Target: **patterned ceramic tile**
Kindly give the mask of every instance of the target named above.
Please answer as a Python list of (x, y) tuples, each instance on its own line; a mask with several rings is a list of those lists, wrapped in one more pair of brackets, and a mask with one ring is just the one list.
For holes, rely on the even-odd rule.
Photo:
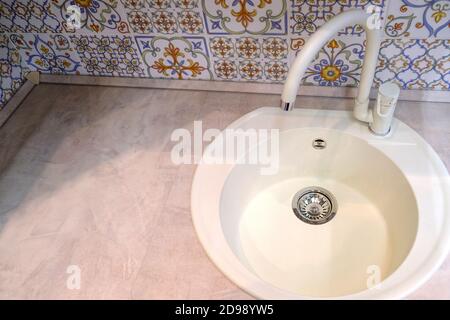
[(183, 33), (192, 34), (198, 34), (203, 32), (203, 26), (202, 19), (200, 13), (195, 11), (189, 10), (184, 10), (180, 12), (178, 12), (178, 20), (179, 26), (181, 30)]
[(201, 3), (205, 20), (206, 28), (209, 34), (223, 35), (224, 34), (240, 34), (247, 33), (255, 35), (278, 35), (287, 34), (287, 0), (271, 1), (273, 0), (216, 0), (214, 1), (202, 0)]
[(199, 0), (173, 0), (173, 2), (177, 7), (185, 9), (190, 9), (197, 8)]
[(66, 32), (71, 32), (75, 31), (71, 27), (67, 25), (67, 21), (70, 15), (68, 9), (71, 6), (78, 6), (80, 10), (81, 31), (85, 31), (97, 33), (105, 31), (117, 31), (120, 33), (128, 33), (129, 29), (128, 25), (122, 18), (119, 12), (118, 4), (119, 0), (52, 0), (51, 10), (57, 15), (58, 19), (63, 26)]
[(59, 74), (79, 74), (81, 70), (81, 64), (75, 51), (71, 48), (69, 39), (65, 35), (59, 34), (55, 35), (51, 34), (12, 34), (10, 37), (11, 41), (21, 52), (23, 62), (31, 71), (38, 71), (42, 73)]
[[(171, 35), (176, 33), (193, 34), (199, 34), (203, 32), (203, 22), (198, 4), (196, 0), (132, 0), (121, 0), (125, 11), (127, 11), (127, 18), (132, 30), (137, 33), (147, 34), (152, 32)], [(150, 27), (150, 22), (153, 27)]]
[(0, 34), (0, 109), (3, 108), (6, 103), (13, 95), (17, 91), (24, 81), (22, 73), (23, 71), (20, 54), (18, 49), (10, 42), (8, 36), (5, 34)]
[(236, 51), (237, 55), (239, 58), (250, 59), (255, 59), (260, 57), (261, 53), (261, 47), (260, 43), (257, 38), (246, 37), (242, 38), (236, 39)]
[[(319, 53), (310, 65), (306, 71), (303, 80), (305, 84), (324, 86), (358, 86), (359, 80), (365, 48), (364, 49), (363, 38), (356, 36), (341, 36), (333, 39), (328, 42)], [(304, 39), (296, 39), (296, 42), (291, 42), (291, 48), (297, 48), (296, 52), (300, 51), (304, 43)]]
[(271, 38), (267, 38), (263, 39), (262, 48), (262, 50), (264, 57), (275, 60), (283, 59), (287, 58), (288, 54), (288, 45), (286, 39), (274, 37), (269, 37)]
[(239, 63), (239, 72), (243, 80), (252, 80), (254, 81), (263, 79), (263, 72), (264, 70), (262, 65), (254, 60), (241, 60)]
[(152, 22), (157, 32), (164, 34), (172, 34), (177, 33), (178, 29), (177, 20), (175, 13), (176, 12), (168, 11), (157, 11), (151, 13), (152, 17)]
[(166, 9), (170, 7), (172, 2), (171, 0), (147, 0), (149, 4), (150, 8), (159, 9)]
[(388, 81), (392, 81), (396, 83), (404, 89), (425, 89), (446, 90), (450, 90), (450, 40), (431, 39), (429, 40), (398, 39), (394, 40), (385, 40), (382, 44), (380, 51), (378, 67), (375, 77), (375, 82), (378, 84)]
[[(389, 41), (383, 42), (376, 82), (395, 81), (405, 88), (445, 90), (449, 89), (450, 0), (197, 0), (0, 0), (0, 33), (11, 33), (10, 42), (16, 45), (22, 58), (22, 75), (27, 68), (41, 72), (116, 76), (188, 79), (212, 79), (238, 81), (283, 82), (286, 77), (289, 64), (311, 35), (328, 20), (340, 12), (354, 8), (368, 9), (374, 6), (382, 9), (383, 29)], [(340, 31), (333, 40), (328, 42), (307, 70), (304, 81), (309, 84), (325, 86), (357, 86), (364, 54), (362, 28), (356, 25)], [(82, 29), (72, 31), (67, 24), (69, 6), (79, 6)], [(5, 62), (6, 48), (2, 47), (2, 71), (11, 70), (17, 83), (18, 66), (6, 67)], [(6, 77), (2, 79), (2, 86), (10, 79)]]
[(219, 79), (226, 80), (230, 80), (237, 79), (238, 75), (238, 71), (236, 63), (232, 60), (228, 59), (219, 59), (221, 60), (216, 60), (214, 63), (214, 71), (216, 75)]
[(60, 23), (50, 8), (51, 0), (0, 0), (0, 32), (20, 32), (49, 33), (62, 31)]
[[(316, 31), (319, 27), (339, 13), (346, 10), (357, 8), (368, 9), (370, 5), (380, 7), (382, 15), (385, 13), (385, 0), (356, 0), (352, 1), (346, 0), (291, 0), (292, 6), (292, 12), (290, 18), (290, 26), (292, 34), (303, 35), (310, 35)], [(340, 34), (350, 34), (354, 35), (363, 33), (363, 30), (361, 26), (356, 26), (354, 27), (349, 27), (341, 31)]]
[(145, 0), (120, 0), (123, 5), (126, 9), (134, 10), (138, 10), (144, 8), (145, 6)]
[(211, 38), (209, 44), (212, 55), (212, 60), (216, 79), (225, 80), (240, 80), (261, 81), (276, 82), (283, 81), (286, 77), (288, 69), (288, 43), (286, 39), (278, 37), (252, 37), (230, 38), (221, 36)]
[(229, 58), (234, 56), (235, 49), (234, 48), (234, 43), (232, 39), (223, 37), (215, 37), (210, 40), (210, 46), (213, 56), (220, 58)]
[(275, 82), (284, 81), (286, 78), (289, 68), (288, 70), (288, 65), (286, 62), (280, 61), (270, 61), (265, 64), (264, 69), (264, 70), (267, 80)]
[(390, 1), (387, 22), (385, 26), (385, 32), (387, 36), (395, 38), (400, 37), (408, 37), (418, 39), (425, 39), (429, 37), (436, 37), (442, 39), (450, 39), (450, 0), (397, 0), (395, 1)]
[(130, 26), (132, 30), (136, 33), (143, 33), (141, 34), (151, 33), (153, 30), (151, 21), (151, 17), (146, 12), (135, 10), (127, 12), (127, 19)]
[(114, 76), (133, 77), (141, 77), (145, 76), (144, 70), (141, 66), (141, 61), (132, 38), (127, 36), (71, 36), (71, 40), (80, 57), (87, 74), (92, 75)]
[(211, 79), (212, 75), (210, 70), (209, 55), (205, 39), (200, 37), (175, 37), (169, 38), (158, 36), (154, 37), (150, 36), (136, 36), (136, 41), (142, 56), (142, 60), (146, 63), (148, 75), (152, 78), (189, 79)]

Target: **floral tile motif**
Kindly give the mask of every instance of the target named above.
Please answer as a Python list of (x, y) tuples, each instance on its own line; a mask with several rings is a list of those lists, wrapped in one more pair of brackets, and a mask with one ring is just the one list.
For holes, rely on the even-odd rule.
[(228, 59), (222, 59), (214, 62), (214, 71), (217, 77), (224, 80), (230, 80), (237, 79), (238, 75), (238, 71), (236, 63), (232, 60)]
[(147, 0), (149, 4), (150, 8), (159, 9), (166, 9), (170, 7), (171, 5), (172, 0)]
[(210, 70), (209, 55), (205, 39), (200, 37), (175, 37), (169, 38), (158, 36), (136, 36), (135, 38), (139, 48), (143, 60), (147, 67), (147, 73), (152, 78), (162, 78), (177, 79), (181, 80), (186, 79), (212, 79), (212, 75)]
[(65, 31), (66, 32), (75, 32), (67, 23), (69, 19), (70, 15), (68, 8), (71, 6), (78, 6), (80, 10), (80, 14), (81, 30), (98, 33), (109, 30), (117, 31), (121, 33), (129, 33), (129, 28), (127, 23), (122, 18), (119, 12), (118, 4), (119, 0), (51, 0), (52, 4), (51, 8), (57, 16)]
[(145, 12), (140, 11), (136, 10), (132, 10), (134, 11), (127, 12), (127, 17), (129, 24), (134, 32), (137, 33), (143, 33), (141, 34), (151, 33), (153, 30), (151, 21), (151, 17)]
[(286, 62), (280, 61), (270, 61), (265, 64), (264, 69), (265, 74), (268, 80), (275, 82), (277, 82), (284, 81), (286, 78), (288, 70), (288, 66)]
[(155, 28), (157, 32), (165, 34), (172, 34), (177, 32), (178, 30), (177, 20), (174, 12), (168, 11), (155, 11), (157, 12), (152, 12), (152, 20)]
[(250, 59), (254, 59), (259, 58), (259, 57), (261, 53), (261, 46), (257, 38), (245, 37), (246, 38), (241, 38), (236, 40), (236, 51), (239, 58)]
[[(310, 85), (329, 86), (348, 86), (352, 87), (358, 85), (365, 51), (363, 42), (364, 38), (352, 36), (341, 36), (330, 40), (322, 49), (307, 69), (303, 78), (303, 82)], [(300, 51), (304, 43), (303, 39), (296, 39), (296, 42), (291, 42), (291, 49), (295, 47)], [(298, 52), (293, 49), (293, 52)]]
[(206, 25), (207, 33), (216, 35), (233, 34), (237, 35), (246, 33), (254, 35), (280, 35), (287, 34), (287, 0), (271, 1), (273, 0), (216, 0), (214, 1), (202, 0), (201, 3)]
[(288, 47), (287, 42), (285, 39), (273, 37), (269, 37), (271, 38), (267, 38), (263, 39), (262, 48), (262, 50), (264, 57), (274, 60), (278, 60), (287, 58), (288, 54)]
[(80, 57), (87, 74), (92, 75), (112, 76), (135, 77), (141, 77), (145, 76), (144, 70), (141, 66), (141, 61), (134, 43), (133, 38), (126, 36), (71, 36), (71, 41), (73, 45)]
[(199, 34), (203, 32), (203, 22), (197, 0), (121, 0), (125, 11), (127, 11), (127, 16), (128, 22), (132, 30), (137, 33), (147, 34), (152, 32), (171, 35), (176, 33), (193, 34)]
[(5, 34), (0, 34), (0, 111), (6, 103), (20, 87), (24, 81), (23, 76), (23, 71), (20, 54), (19, 52), (9, 40), (8, 36)]
[(244, 37), (240, 38), (214, 37), (210, 39), (209, 45), (212, 55), (212, 61), (216, 79), (223, 80), (243, 80), (258, 81), (277, 82), (285, 80), (288, 69), (287, 58), (288, 60), (288, 43), (286, 39), (278, 37)]
[(179, 26), (181, 30), (183, 33), (194, 34), (198, 34), (202, 32), (203, 32), (203, 26), (202, 19), (199, 12), (197, 12), (189, 10), (185, 10), (178, 13), (178, 18)]
[(258, 80), (262, 79), (263, 75), (263, 70), (262, 65), (261, 65), (257, 63), (256, 64), (254, 60), (244, 60), (240, 62), (239, 67), (239, 71), (242, 78), (242, 79), (249, 80)]
[(380, 84), (387, 81), (392, 81), (396, 83), (401, 87), (405, 89), (423, 89), (446, 90), (450, 90), (450, 40), (430, 39), (417, 40), (411, 39), (393, 39), (383, 41), (381, 46), (377, 70), (375, 76), (375, 83)]
[[(370, 6), (376, 6), (380, 8), (382, 18), (385, 11), (385, 6), (386, 0), (356, 0), (352, 1), (344, 0), (291, 0), (292, 4), (292, 10), (290, 18), (290, 28), (292, 33), (303, 36), (312, 34), (321, 26), (336, 15), (343, 11), (356, 8), (368, 10)], [(340, 34), (347, 35), (358, 35), (362, 34), (364, 30), (361, 26), (355, 26), (353, 27), (348, 27), (338, 33)]]
[(145, 7), (145, 0), (120, 0), (124, 7), (124, 8), (132, 10), (137, 10), (141, 9)]
[(390, 1), (387, 21), (385, 27), (385, 34), (390, 37), (394, 38), (403, 37), (408, 37), (418, 39), (425, 39), (429, 37), (434, 37), (442, 39), (450, 39), (450, 1), (446, 0), (397, 0), (395, 1)]
[(21, 52), (23, 63), (30, 71), (38, 71), (42, 73), (59, 74), (80, 74), (81, 66), (78, 56), (75, 51), (71, 48), (69, 38), (61, 34), (54, 35), (50, 34), (12, 34), (10, 37), (11, 41)]
[(0, 0), (0, 32), (43, 33), (52, 33), (61, 31), (61, 27), (60, 23), (54, 14), (50, 9), (51, 0)]
[(215, 37), (210, 40), (210, 46), (212, 54), (214, 57), (223, 58), (229, 58), (234, 56), (234, 44), (232, 39), (223, 37)]
[[(177, 7), (185, 9), (190, 9), (197, 8), (198, 6), (198, 1), (200, 0), (173, 0), (173, 1)], [(154, 1), (158, 2), (158, 0), (152, 0), (150, 1)]]

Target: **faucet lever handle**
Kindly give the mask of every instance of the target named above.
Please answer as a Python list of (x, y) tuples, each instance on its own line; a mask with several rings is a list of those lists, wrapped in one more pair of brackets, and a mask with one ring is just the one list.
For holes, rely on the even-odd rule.
[(392, 121), (393, 116), (398, 98), (399, 97), (400, 89), (397, 84), (391, 83), (385, 83), (380, 86), (376, 103), (373, 113), (372, 121), (369, 126), (374, 133), (378, 135), (385, 135), (389, 133)]
[(381, 113), (385, 113), (389, 111), (392, 107), (395, 107), (400, 93), (400, 89), (398, 85), (394, 83), (390, 82), (382, 84), (379, 88), (377, 106), (379, 105), (381, 108)]

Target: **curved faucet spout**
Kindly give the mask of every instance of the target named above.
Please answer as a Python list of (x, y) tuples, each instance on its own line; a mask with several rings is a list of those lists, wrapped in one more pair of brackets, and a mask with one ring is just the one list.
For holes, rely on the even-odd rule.
[(340, 30), (348, 26), (358, 24), (364, 27), (366, 34), (366, 48), (364, 61), (362, 69), (359, 88), (355, 103), (354, 114), (357, 119), (366, 122), (370, 120), (370, 115), (368, 111), (369, 95), (372, 84), (378, 57), (381, 36), (379, 28), (369, 28), (367, 22), (372, 15), (361, 10), (357, 9), (343, 12), (330, 20), (309, 38), (291, 66), (284, 87), (281, 100), (281, 105), (282, 109), (287, 111), (293, 109), (298, 89), (304, 74), (309, 65), (323, 46)]

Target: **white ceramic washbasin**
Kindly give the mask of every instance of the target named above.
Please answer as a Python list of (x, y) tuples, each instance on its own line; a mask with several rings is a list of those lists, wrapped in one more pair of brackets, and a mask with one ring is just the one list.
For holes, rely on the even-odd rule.
[[(227, 129), (279, 129), (279, 148), (278, 171), (274, 174), (261, 174), (262, 164), (199, 164), (192, 185), (192, 217), (199, 238), (210, 258), (228, 277), (244, 290), (258, 298), (270, 299), (345, 298), (366, 299), (402, 298), (424, 283), (439, 266), (447, 255), (450, 241), (450, 182), (447, 170), (432, 148), (413, 130), (398, 120), (394, 121), (390, 137), (378, 137), (370, 133), (366, 125), (354, 120), (350, 112), (300, 109), (287, 113), (275, 108), (259, 108), (231, 124)], [(298, 218), (292, 207), (294, 197), (299, 190), (312, 186), (322, 188), (330, 192), (337, 202), (332, 204), (337, 211), (332, 219), (322, 224), (310, 224)], [(326, 149), (315, 149), (312, 144), (317, 137), (326, 141)], [(250, 145), (246, 150), (248, 156), (257, 151), (257, 145)], [(207, 153), (217, 146), (216, 140), (206, 149)]]

